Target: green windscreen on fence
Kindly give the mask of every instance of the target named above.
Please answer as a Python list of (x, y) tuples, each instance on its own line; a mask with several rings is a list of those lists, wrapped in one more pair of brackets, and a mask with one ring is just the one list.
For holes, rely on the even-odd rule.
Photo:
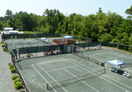
[(50, 51), (57, 50), (63, 51), (63, 45), (53, 45), (49, 46), (41, 46), (33, 47), (29, 47), (19, 48), (19, 54), (33, 53), (40, 52)]
[(13, 49), (12, 52), (16, 57), (17, 53), (16, 49)]
[(123, 44), (115, 43), (103, 42), (101, 42), (102, 47), (103, 46), (107, 46), (117, 48), (122, 50), (126, 50), (127, 51), (132, 52), (132, 46)]
[(60, 34), (48, 33), (49, 34), (45, 33), (41, 33), (43, 34), (6, 34), (2, 35), (2, 38), (3, 40), (13, 38), (35, 38), (48, 37), (60, 37)]
[(97, 42), (93, 42), (95, 43), (77, 43), (76, 46), (83, 47), (91, 47), (98, 46), (100, 44)]

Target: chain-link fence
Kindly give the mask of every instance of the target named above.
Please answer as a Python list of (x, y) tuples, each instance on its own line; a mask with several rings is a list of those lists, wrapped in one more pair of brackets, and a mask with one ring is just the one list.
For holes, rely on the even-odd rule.
[[(31, 92), (22, 76), (16, 64), (21, 60), (27, 58), (33, 58), (41, 56), (41, 57), (47, 55), (51, 55), (62, 54), (67, 53), (67, 52), (66, 50), (65, 50), (67, 46), (65, 45), (51, 45), (49, 46), (42, 46), (30, 47), (26, 47), (18, 48), (11, 50), (11, 55), (12, 61), (17, 71), (17, 72), (22, 80), (24, 87), (25, 88), (27, 92)], [(102, 48), (96, 44), (98, 43), (81, 43), (79, 44), (80, 43), (76, 44), (76, 45), (87, 48), (93, 47), (91, 46), (98, 48), (96, 47)], [(68, 52), (68, 53), (72, 53), (70, 52)], [(69, 45), (71, 45), (70, 43)]]
[(15, 48), (13, 51), (12, 49), (11, 55), (11, 59), (15, 67), (18, 74), (22, 81), (22, 83), (26, 91), (27, 92), (31, 92), (27, 85), (20, 72), (16, 65), (17, 55), (17, 50)]
[(86, 54), (88, 53), (85, 52), (93, 50), (97, 50), (101, 49), (101, 44), (99, 43), (88, 43), (86, 44), (79, 44), (73, 45), (73, 50), (72, 51), (73, 55), (75, 55), (81, 58), (96, 64), (104, 67), (105, 66), (105, 62), (102, 61), (96, 58), (92, 57)]
[(43, 34), (4, 34), (2, 35), (2, 39), (3, 41), (7, 39), (18, 38), (19, 39), (24, 38), (22, 39), (29, 38), (35, 38), (48, 37), (60, 37), (60, 34), (48, 33), (49, 34), (45, 33), (41, 33)]
[(123, 50), (128, 51), (132, 53), (132, 46), (123, 44), (114, 43), (102, 42), (101, 45), (104, 46), (113, 47)]

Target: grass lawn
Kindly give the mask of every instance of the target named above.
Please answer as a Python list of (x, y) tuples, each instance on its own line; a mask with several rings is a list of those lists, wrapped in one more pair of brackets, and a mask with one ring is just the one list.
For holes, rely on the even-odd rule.
[(24, 32), (24, 34), (32, 34), (43, 33), (43, 32), (31, 31), (21, 31), (19, 32)]

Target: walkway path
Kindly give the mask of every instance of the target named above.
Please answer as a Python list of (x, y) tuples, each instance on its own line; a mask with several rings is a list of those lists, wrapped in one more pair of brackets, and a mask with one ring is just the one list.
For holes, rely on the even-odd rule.
[[(4, 52), (3, 51), (1, 45), (0, 46), (0, 92), (17, 92), (14, 87), (14, 84), (11, 78), (12, 77), (9, 67), (8, 68), (8, 63), (11, 62), (11, 57), (8, 53)], [(0, 43), (1, 41), (1, 33), (0, 35)]]

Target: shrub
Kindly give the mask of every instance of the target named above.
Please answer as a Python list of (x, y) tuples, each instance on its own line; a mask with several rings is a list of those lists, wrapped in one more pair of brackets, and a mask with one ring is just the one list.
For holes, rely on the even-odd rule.
[(11, 63), (9, 63), (9, 66), (12, 73), (16, 73), (16, 70), (13, 64)]
[(16, 78), (14, 81), (14, 83), (19, 82), (17, 81), (21, 82), (23, 81), (19, 78)]
[(22, 89), (18, 90), (21, 92), (26, 92)]
[(4, 42), (0, 42), (3, 48), (5, 46)]
[(3, 42), (4, 41), (0, 42), (0, 44), (5, 43)]
[(14, 83), (14, 85), (16, 89), (20, 89), (23, 88), (22, 82), (16, 81), (18, 82)]
[(14, 65), (11, 63), (9, 63), (10, 70), (12, 68), (14, 68)]
[(28, 57), (31, 57), (31, 55), (29, 54), (25, 55)]
[(16, 73), (16, 69), (15, 68), (11, 68), (11, 71), (12, 73)]
[(3, 51), (6, 51), (7, 50), (6, 47), (3, 47)]
[(4, 43), (1, 43), (2, 47), (6, 46), (4, 44)]
[(12, 76), (12, 80), (14, 80), (20, 77), (16, 74)]

